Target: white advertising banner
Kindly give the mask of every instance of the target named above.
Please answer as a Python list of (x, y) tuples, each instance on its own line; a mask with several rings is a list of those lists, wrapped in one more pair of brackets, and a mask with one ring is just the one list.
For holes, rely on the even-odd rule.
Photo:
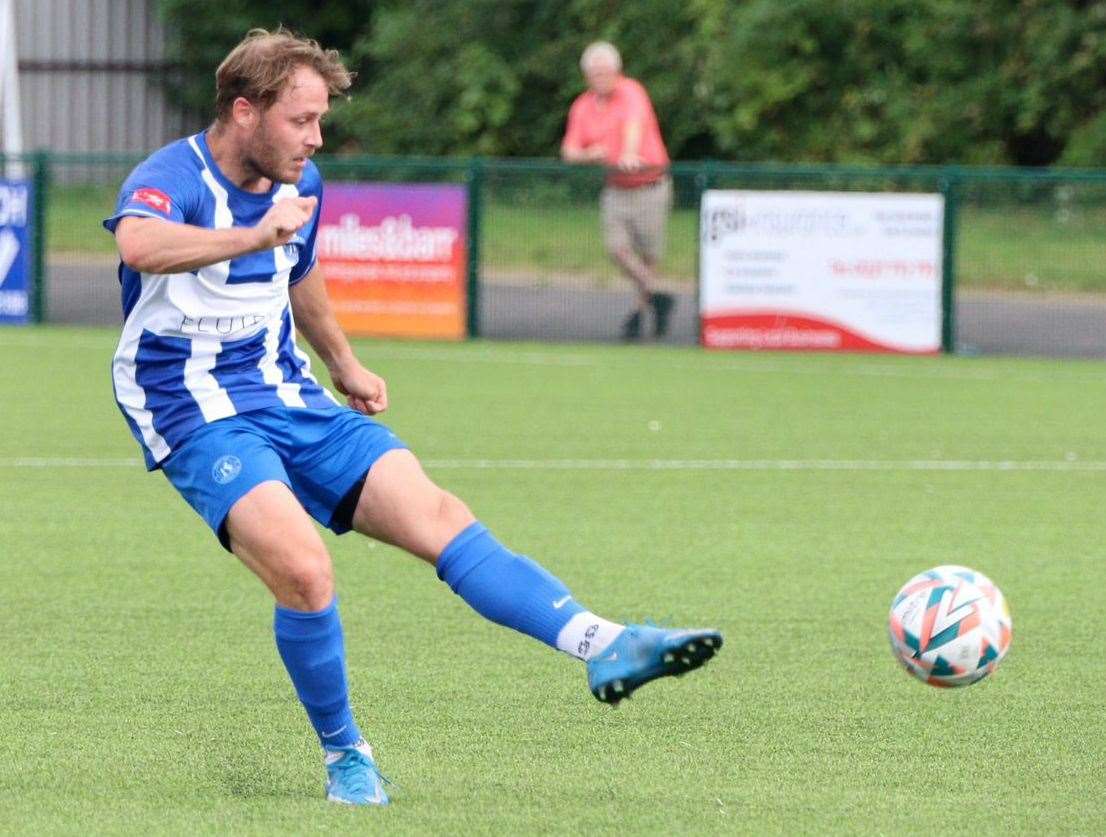
[(705, 191), (701, 205), (700, 278), (701, 343), (710, 348), (937, 353), (941, 346), (941, 308), (943, 196), (933, 194), (724, 191)]

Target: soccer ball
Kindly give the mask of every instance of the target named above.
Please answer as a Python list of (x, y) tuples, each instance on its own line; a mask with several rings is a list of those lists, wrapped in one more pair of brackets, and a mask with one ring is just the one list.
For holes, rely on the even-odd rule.
[(1009, 649), (1012, 637), (1012, 621), (1003, 594), (986, 575), (961, 566), (943, 565), (914, 576), (899, 590), (891, 605), (888, 629), (893, 653), (909, 673), (931, 685), (941, 687), (956, 687), (969, 685), (982, 679), (995, 670)]

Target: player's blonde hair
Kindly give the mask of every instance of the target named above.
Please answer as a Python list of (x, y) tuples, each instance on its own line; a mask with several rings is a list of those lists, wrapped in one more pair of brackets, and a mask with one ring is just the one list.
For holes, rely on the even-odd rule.
[(325, 50), (314, 40), (298, 36), (282, 26), (273, 32), (258, 28), (250, 30), (245, 37), (226, 57), (216, 71), (216, 112), (219, 120), (229, 116), (235, 99), (242, 97), (264, 109), (270, 107), (278, 98), (282, 89), (297, 68), (307, 66), (319, 73), (327, 84), (330, 95), (339, 95), (350, 87), (354, 74), (345, 68), (337, 51), (332, 49)]

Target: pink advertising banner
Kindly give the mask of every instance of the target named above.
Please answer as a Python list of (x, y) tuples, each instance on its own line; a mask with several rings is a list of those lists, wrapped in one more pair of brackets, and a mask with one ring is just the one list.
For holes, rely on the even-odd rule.
[(339, 323), (347, 333), (364, 336), (386, 336), (458, 340), (467, 335), (467, 192), (464, 186), (448, 184), (378, 184), (340, 183), (327, 186), (323, 200), (316, 247)]

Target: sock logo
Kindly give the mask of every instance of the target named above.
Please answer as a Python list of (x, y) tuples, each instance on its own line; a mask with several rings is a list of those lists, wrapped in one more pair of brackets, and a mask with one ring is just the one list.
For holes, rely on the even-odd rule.
[(599, 624), (593, 624), (586, 629), (584, 636), (585, 637), (578, 645), (578, 652), (579, 656), (586, 659), (588, 650), (590, 649), (591, 641), (595, 637), (599, 629)]
[(567, 595), (562, 598), (556, 601), (552, 605), (554, 609), (561, 609), (566, 603), (572, 599), (572, 595)]

